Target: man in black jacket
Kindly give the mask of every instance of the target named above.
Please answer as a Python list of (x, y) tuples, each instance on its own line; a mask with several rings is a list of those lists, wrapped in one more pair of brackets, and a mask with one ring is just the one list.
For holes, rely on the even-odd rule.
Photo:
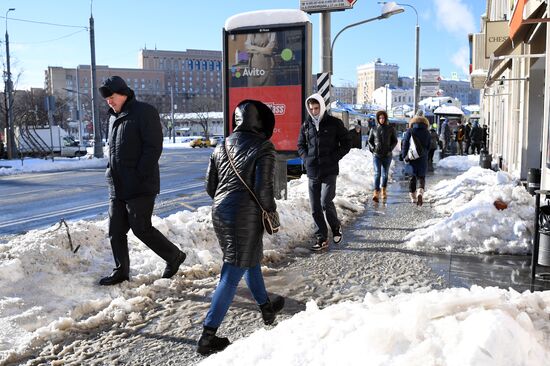
[(116, 267), (110, 276), (100, 279), (100, 285), (114, 285), (129, 279), (129, 257), (127, 235), (129, 228), (146, 245), (167, 262), (162, 278), (170, 278), (176, 273), (187, 256), (161, 233), (151, 225), (151, 220), (155, 198), (160, 191), (160, 177), (158, 161), (162, 152), (163, 135), (158, 112), (153, 106), (136, 100), (133, 91), (120, 76), (112, 76), (106, 80), (98, 90), (110, 107), (109, 132), (108, 141), (109, 151), (106, 175), (110, 196), (109, 219), (109, 236)]
[(336, 192), (336, 180), (339, 173), (339, 161), (350, 151), (350, 138), (346, 128), (341, 120), (327, 114), (324, 100), (321, 95), (316, 93), (306, 99), (306, 105), (309, 115), (302, 125), (298, 141), (298, 152), (305, 166), (307, 175), (309, 179), (309, 198), (316, 230), (316, 241), (310, 249), (315, 252), (328, 248), (328, 232), (327, 221), (332, 231), (334, 244), (338, 244), (342, 239), (342, 229), (333, 200)]

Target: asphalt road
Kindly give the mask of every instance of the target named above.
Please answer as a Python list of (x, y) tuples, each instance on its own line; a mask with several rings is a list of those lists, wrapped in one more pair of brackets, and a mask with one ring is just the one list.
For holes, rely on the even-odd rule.
[[(105, 168), (85, 169), (25, 174), (1, 177), (0, 182), (0, 242), (7, 237), (16, 234), (21, 234), (33, 229), (48, 227), (57, 223), (62, 219), (68, 220), (87, 219), (99, 219), (106, 216), (108, 208), (108, 194), (104, 174)], [(161, 190), (156, 202), (154, 215), (165, 217), (183, 209), (193, 210), (201, 206), (209, 205), (211, 201), (204, 190), (204, 181), (205, 173), (212, 149), (176, 149), (164, 150), (160, 160)]]

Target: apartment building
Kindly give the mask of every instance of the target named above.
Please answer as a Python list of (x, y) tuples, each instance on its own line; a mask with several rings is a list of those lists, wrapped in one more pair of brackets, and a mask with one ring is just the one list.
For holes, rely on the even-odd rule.
[(373, 104), (373, 91), (387, 84), (394, 87), (398, 86), (398, 74), (399, 66), (395, 64), (384, 63), (380, 58), (374, 61), (357, 67), (357, 79), (358, 83), (357, 88), (357, 104)]
[[(178, 112), (191, 111), (200, 100), (208, 100), (212, 109), (221, 110), (222, 84), (222, 51), (196, 50), (176, 51), (148, 50), (144, 49), (139, 51), (138, 58), (138, 68), (112, 68), (106, 65), (96, 66), (97, 87), (110, 76), (118, 75), (125, 79), (130, 87), (134, 90), (138, 98), (152, 103), (160, 110), (165, 112), (170, 110), (172, 101)], [(88, 110), (91, 98), (91, 76), (90, 65), (80, 65), (75, 68), (68, 68), (49, 66), (45, 73), (45, 89), (48, 94), (76, 99), (77, 94), (81, 96), (81, 109), (84, 113)]]

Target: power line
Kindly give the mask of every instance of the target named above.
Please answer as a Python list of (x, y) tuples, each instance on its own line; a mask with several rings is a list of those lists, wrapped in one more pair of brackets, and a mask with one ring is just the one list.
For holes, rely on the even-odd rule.
[(77, 31), (54, 39), (42, 41), (32, 42), (10, 42), (13, 44), (25, 45), (26, 44), (39, 44), (53, 42), (62, 39), (67, 38), (71, 36), (82, 32), (87, 31), (87, 29), (82, 29)]
[[(17, 21), (30, 23), (55, 26), (61, 27), (78, 28), (83, 28), (87, 30), (88, 30), (88, 27), (84, 26), (69, 25), (63, 24), (45, 22), (39, 21), (35, 21), (23, 19), (21, 19), (9, 17), (10, 22), (11, 21)], [(4, 16), (0, 16), (1, 19), (8, 19)]]

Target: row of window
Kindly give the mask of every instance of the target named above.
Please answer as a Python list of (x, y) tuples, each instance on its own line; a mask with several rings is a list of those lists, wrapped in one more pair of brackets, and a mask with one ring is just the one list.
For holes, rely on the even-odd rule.
[(166, 70), (177, 70), (181, 69), (182, 71), (189, 70), (189, 71), (196, 70), (201, 70), (208, 71), (206, 70), (215, 71), (221, 71), (221, 61), (217, 61), (209, 60), (211, 61), (201, 60), (182, 60), (182, 61), (166, 59), (161, 59), (159, 62), (159, 68)]

